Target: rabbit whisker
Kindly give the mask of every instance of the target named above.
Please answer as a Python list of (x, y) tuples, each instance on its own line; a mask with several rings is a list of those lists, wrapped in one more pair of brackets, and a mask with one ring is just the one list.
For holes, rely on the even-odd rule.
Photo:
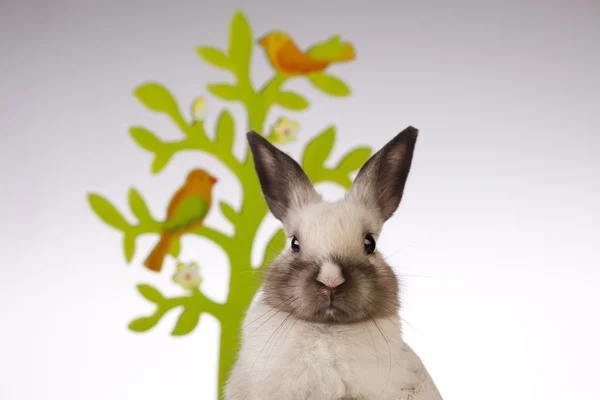
[(442, 279), (437, 277), (431, 276), (422, 275), (408, 274), (397, 274), (398, 277), (403, 277), (401, 278), (408, 277), (416, 277), (425, 278), (438, 279)]
[(374, 319), (369, 315), (370, 318), (373, 322), (379, 331), (386, 342), (386, 343), (388, 347), (389, 360), (388, 375), (386, 379), (386, 382), (381, 393), (378, 397), (377, 399), (378, 399), (382, 396), (389, 381), (390, 375), (391, 377), (392, 359), (392, 355), (391, 344), (388, 339), (385, 335), (383, 331)]
[[(291, 297), (283, 301), (277, 305), (277, 307), (272, 308), (268, 311), (264, 313), (260, 316), (251, 322), (245, 325), (243, 328), (245, 328), (252, 324), (270, 312), (279, 310), (279, 306), (280, 306), (289, 302), (290, 300), (293, 301), (297, 299), (297, 296), (291, 296)], [(272, 315), (255, 329), (253, 332), (254, 332), (258, 329), (263, 325), (275, 315), (277, 314), (277, 312)]]
[[(271, 339), (275, 334), (284, 324), (292, 315), (293, 311), (284, 319), (272, 333), (262, 347), (253, 364), (250, 371), (252, 371), (254, 367), (254, 366), (260, 357), (266, 346)], [(297, 305), (296, 309), (299, 307)], [(278, 314), (280, 311), (279, 309)]]
[(415, 240), (409, 243), (405, 246), (384, 257), (384, 260), (386, 260), (394, 255), (399, 252), (407, 249), (414, 245), (441, 228), (445, 226), (446, 225), (439, 225), (435, 230), (431, 230), (418, 238)]
[(421, 332), (417, 329), (405, 319), (401, 317), (400, 316), (401, 321), (403, 321), (405, 323), (419, 334), (423, 336), (424, 336), (422, 332)]
[(281, 256), (283, 253), (284, 252), (274, 249), (272, 246), (268, 245), (267, 244), (267, 248), (277, 255), (277, 256)]
[[(267, 363), (269, 359), (272, 352), (277, 345), (282, 336), (285, 334), (284, 340), (283, 339), (282, 346), (287, 338), (287, 337), (292, 330), (298, 320), (294, 317), (289, 324), (284, 328), (274, 344), (273, 345), (270, 350), (264, 365), (263, 370)], [(290, 328), (286, 335), (285, 333), (289, 325)], [(270, 376), (272, 372), (273, 371), (268, 375)], [(291, 312), (290, 317), (292, 314)]]
[(363, 326), (368, 332), (371, 338), (375, 355), (376, 360), (377, 364), (377, 373), (378, 375), (380, 370), (379, 361), (379, 357), (377, 353), (377, 347), (372, 333), (369, 327), (369, 323), (367, 323), (371, 321), (367, 321), (367, 322), (363, 324)]
[[(417, 329), (405, 319), (401, 317), (399, 317), (401, 321), (403, 321), (404, 322), (418, 333), (424, 336), (421, 332)], [(362, 297), (363, 299), (370, 304), (374, 306), (377, 305), (372, 300), (363, 296)], [(391, 302), (389, 300), (381, 299), (380, 301), (382, 300), (387, 302), (390, 305), (395, 307), (395, 305)], [(391, 321), (389, 322), (393, 322), (390, 317), (386, 317)]]

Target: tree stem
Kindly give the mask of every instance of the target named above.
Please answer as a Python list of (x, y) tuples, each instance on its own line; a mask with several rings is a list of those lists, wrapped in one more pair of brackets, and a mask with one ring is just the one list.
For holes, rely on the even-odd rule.
[(225, 387), (230, 372), (236, 360), (237, 354), (240, 347), (241, 337), (240, 333), (245, 310), (245, 308), (235, 310), (230, 307), (227, 311), (226, 321), (221, 322), (219, 359), (218, 382), (218, 399), (223, 400)]
[[(230, 372), (236, 361), (241, 342), (242, 324), (246, 311), (262, 282), (252, 274), (253, 270), (250, 257), (256, 234), (261, 223), (267, 213), (267, 208), (260, 196), (260, 190), (257, 177), (253, 175), (254, 171), (251, 161), (250, 148), (246, 153), (246, 160), (241, 164), (237, 174), (240, 179), (243, 194), (242, 207), (235, 228), (234, 242), (241, 246), (231, 253), (230, 262), (230, 268), (231, 274), (228, 299), (225, 311), (220, 319), (221, 323), (218, 384), (218, 399), (223, 400), (225, 387)], [(247, 111), (249, 129), (262, 133), (266, 117), (275, 95), (285, 80), (276, 76), (258, 93), (246, 86), (248, 92), (243, 101)]]

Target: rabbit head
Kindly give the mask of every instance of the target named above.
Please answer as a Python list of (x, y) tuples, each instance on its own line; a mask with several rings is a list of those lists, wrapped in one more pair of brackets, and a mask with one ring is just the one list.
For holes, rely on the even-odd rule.
[(359, 171), (350, 189), (342, 199), (335, 202), (324, 201), (318, 193), (300, 165), (257, 133), (249, 132), (247, 137), (262, 191), (269, 209), (282, 224), (288, 240), (282, 253), (266, 268), (263, 287), (264, 301), (272, 307), (290, 313), (296, 318), (317, 323), (350, 323), (397, 314), (399, 309), (398, 282), (397, 277), (378, 251), (377, 242), (384, 223), (393, 215), (400, 203), (411, 165), (418, 130), (409, 126), (390, 141), (367, 161)]

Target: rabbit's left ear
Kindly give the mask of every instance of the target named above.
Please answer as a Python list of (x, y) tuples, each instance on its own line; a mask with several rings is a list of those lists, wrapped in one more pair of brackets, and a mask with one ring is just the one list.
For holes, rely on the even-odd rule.
[(350, 190), (349, 195), (359, 200), (369, 207), (373, 207), (377, 210), (384, 221), (390, 218), (399, 206), (410, 169), (418, 132), (416, 128), (409, 126), (395, 137), (369, 159), (360, 170)]
[(256, 132), (251, 131), (247, 133), (247, 138), (253, 157), (254, 163), (264, 197), (270, 210), (277, 219), (284, 223), (288, 214), (310, 203), (321, 201), (321, 197), (316, 191), (313, 185), (300, 165), (289, 156), (277, 148)]

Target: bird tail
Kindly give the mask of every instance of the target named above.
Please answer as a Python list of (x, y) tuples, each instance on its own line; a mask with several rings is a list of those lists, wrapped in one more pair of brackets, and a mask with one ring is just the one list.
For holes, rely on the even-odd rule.
[(162, 269), (163, 262), (170, 249), (171, 241), (171, 235), (162, 234), (159, 241), (154, 248), (150, 254), (144, 262), (144, 265), (149, 269), (153, 271), (158, 272)]
[(337, 56), (331, 61), (338, 62), (346, 62), (354, 60), (356, 57), (355, 51), (353, 45), (350, 43), (344, 43), (343, 47), (338, 56)]

